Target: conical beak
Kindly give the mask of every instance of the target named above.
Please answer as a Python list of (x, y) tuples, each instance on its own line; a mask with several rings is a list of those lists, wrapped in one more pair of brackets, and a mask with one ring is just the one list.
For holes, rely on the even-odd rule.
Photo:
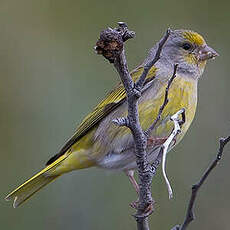
[(214, 58), (220, 55), (215, 51), (215, 50), (210, 47), (206, 45), (204, 46), (200, 49), (198, 53), (198, 57), (199, 61), (205, 61), (209, 59), (216, 59)]

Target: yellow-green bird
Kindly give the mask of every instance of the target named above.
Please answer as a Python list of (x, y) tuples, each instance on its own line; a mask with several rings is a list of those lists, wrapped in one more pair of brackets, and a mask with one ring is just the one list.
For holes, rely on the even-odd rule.
[[(110, 92), (102, 102), (98, 104), (95, 108), (81, 123), (74, 134), (58, 153), (49, 160), (46, 167), (12, 192), (6, 198), (6, 200), (14, 200), (13, 206), (17, 207), (29, 198), (40, 189), (63, 174), (71, 171), (95, 166), (106, 169), (124, 171), (128, 176), (134, 186), (138, 191), (138, 186), (134, 180), (133, 173), (136, 168), (133, 137), (129, 129), (125, 127), (118, 127), (111, 120), (127, 115), (127, 104), (125, 91), (123, 85), (120, 83)], [(166, 85), (169, 79), (173, 74), (174, 64), (178, 64), (177, 75), (172, 84), (169, 91), (169, 102), (163, 112), (161, 120), (152, 132), (149, 138), (147, 149), (149, 163), (153, 163), (159, 153), (159, 147), (167, 138), (172, 130), (173, 125), (169, 117), (184, 107), (186, 114), (186, 122), (183, 126), (181, 132), (175, 141), (174, 145), (180, 141), (190, 126), (195, 114), (197, 102), (197, 83), (204, 70), (207, 60), (218, 56), (217, 52), (208, 46), (202, 36), (195, 32), (188, 30), (173, 30), (170, 34), (168, 39), (163, 47), (160, 60), (151, 68), (146, 78), (141, 98), (139, 100), (139, 110), (140, 122), (144, 130), (150, 126), (156, 117), (164, 98)], [(158, 46), (156, 45), (150, 51), (144, 62), (134, 70), (132, 71), (131, 75), (134, 80), (138, 79), (142, 72), (145, 64), (154, 57)]]

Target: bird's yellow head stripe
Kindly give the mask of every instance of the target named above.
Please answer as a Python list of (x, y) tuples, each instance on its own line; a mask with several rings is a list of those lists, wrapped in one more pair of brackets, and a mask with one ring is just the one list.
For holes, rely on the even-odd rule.
[(205, 44), (205, 41), (203, 37), (197, 33), (192, 31), (184, 31), (183, 33), (183, 37), (192, 43), (198, 45), (196, 46), (201, 46)]

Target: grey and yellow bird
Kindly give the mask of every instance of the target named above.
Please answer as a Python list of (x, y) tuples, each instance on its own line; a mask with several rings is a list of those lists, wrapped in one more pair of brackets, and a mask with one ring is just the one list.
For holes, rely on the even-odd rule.
[[(13, 206), (17, 207), (24, 202), (43, 187), (65, 173), (72, 171), (95, 166), (106, 169), (123, 171), (127, 173), (134, 186), (136, 185), (133, 175), (133, 172), (136, 168), (133, 137), (129, 129), (116, 126), (112, 121), (113, 119), (127, 115), (127, 104), (125, 91), (123, 86), (120, 82), (106, 97), (102, 102), (97, 105), (94, 109), (81, 123), (74, 134), (58, 153), (49, 160), (46, 167), (13, 191), (6, 198), (6, 200), (14, 200)], [(195, 32), (188, 30), (174, 30), (170, 34), (168, 39), (163, 47), (160, 60), (151, 68), (146, 78), (141, 98), (139, 100), (139, 113), (141, 126), (145, 130), (150, 126), (157, 115), (164, 98), (165, 90), (167, 83), (173, 72), (174, 64), (178, 63), (177, 76), (173, 82), (169, 91), (169, 102), (164, 110), (160, 121), (150, 135), (150, 141), (148, 142), (147, 151), (149, 162), (154, 162), (159, 152), (159, 147), (168, 137), (173, 127), (169, 117), (184, 107), (186, 111), (186, 122), (183, 126), (181, 132), (176, 139), (174, 145), (180, 142), (191, 124), (195, 114), (197, 102), (197, 87), (198, 81), (204, 70), (207, 60), (218, 56), (217, 52), (208, 46), (202, 36)], [(158, 46), (156, 45), (150, 51), (147, 57), (143, 63), (130, 73), (135, 81), (142, 73), (143, 67), (148, 61), (154, 57)]]

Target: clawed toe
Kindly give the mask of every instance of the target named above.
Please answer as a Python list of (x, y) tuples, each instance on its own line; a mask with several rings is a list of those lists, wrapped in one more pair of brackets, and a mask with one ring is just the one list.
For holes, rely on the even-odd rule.
[(139, 199), (130, 203), (130, 207), (131, 207), (137, 210), (138, 209)]
[(149, 215), (153, 212), (154, 208), (153, 207), (153, 203), (149, 204), (149, 206), (145, 209), (144, 213), (148, 215)]
[[(154, 210), (153, 203), (149, 204), (146, 208), (143, 213), (144, 217), (146, 214), (147, 216), (151, 214)], [(138, 210), (139, 200), (140, 199), (137, 200), (130, 203), (130, 207), (134, 208), (134, 209)]]

